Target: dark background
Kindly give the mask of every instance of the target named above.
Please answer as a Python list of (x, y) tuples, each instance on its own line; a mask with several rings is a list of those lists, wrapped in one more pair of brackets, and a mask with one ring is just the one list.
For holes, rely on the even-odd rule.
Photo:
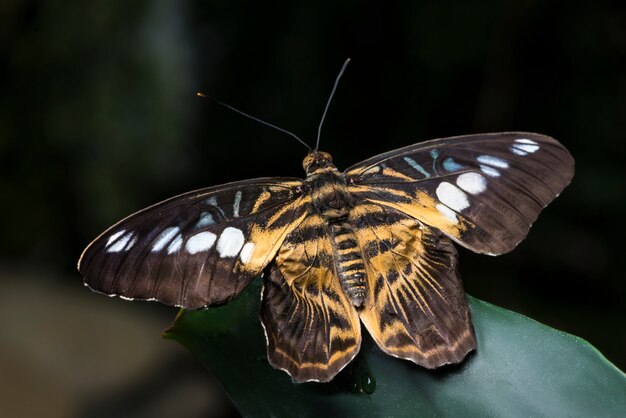
[(339, 169), (384, 151), (431, 138), (490, 131), (521, 130), (545, 133), (559, 139), (577, 159), (574, 181), (541, 216), (525, 241), (512, 253), (496, 258), (475, 255), (461, 249), (461, 270), (467, 292), (475, 296), (589, 340), (620, 368), (626, 368), (626, 288), (624, 258), (626, 83), (626, 6), (623, 2), (521, 1), (432, 2), (316, 1), (283, 2), (231, 1), (44, 1), (6, 0), (0, 7), (0, 191), (1, 195), (0, 304), (3, 332), (0, 341), (0, 393), (8, 394), (10, 410), (90, 416), (155, 416), (154, 404), (180, 395), (198, 402), (188, 416), (212, 410), (215, 417), (229, 409), (205, 394), (212, 384), (203, 370), (182, 348), (160, 340), (159, 333), (177, 313), (173, 308), (108, 299), (85, 290), (74, 266), (83, 248), (109, 225), (144, 206), (179, 193), (224, 182), (260, 176), (302, 176), (301, 162), (307, 150), (291, 138), (195, 96), (200, 90), (314, 142), (319, 119), (338, 70), (347, 57), (353, 58), (338, 90), (324, 126), (321, 149), (332, 153)]

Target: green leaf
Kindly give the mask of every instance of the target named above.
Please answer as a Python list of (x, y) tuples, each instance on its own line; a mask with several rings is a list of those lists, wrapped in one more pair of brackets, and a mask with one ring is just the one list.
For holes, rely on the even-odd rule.
[(242, 415), (283, 417), (306, 416), (377, 416), (384, 417), (449, 416), (621, 416), (626, 410), (626, 375), (609, 362), (593, 346), (581, 339), (553, 329), (525, 317), (471, 297), (469, 299), (478, 341), (478, 350), (459, 365), (445, 367), (432, 371), (383, 354), (369, 337), (365, 335), (360, 355), (330, 383), (294, 384), (286, 373), (272, 368), (267, 361), (264, 335), (258, 317), (259, 285), (253, 285), (228, 306), (199, 311), (182, 311), (165, 335), (182, 343), (209, 369), (217, 375)]

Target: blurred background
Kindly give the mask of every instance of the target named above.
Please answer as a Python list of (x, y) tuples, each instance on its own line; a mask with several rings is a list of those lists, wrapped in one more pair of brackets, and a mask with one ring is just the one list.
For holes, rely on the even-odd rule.
[(302, 176), (301, 162), (307, 150), (291, 138), (195, 96), (200, 90), (313, 142), (324, 105), (341, 64), (349, 56), (353, 60), (338, 89), (323, 130), (321, 149), (332, 153), (340, 169), (381, 152), (431, 138), (490, 131), (521, 130), (544, 133), (559, 139), (577, 159), (574, 182), (544, 211), (526, 239), (514, 252), (494, 259), (460, 250), (463, 281), (469, 294), (588, 340), (620, 368), (626, 368), (626, 290), (623, 237), (626, 208), (626, 4), (618, 1), (454, 1), (448, 2), (300, 1), (296, 2), (139, 0), (48, 1), (4, 0), (0, 6), (0, 191), (2, 198), (0, 256), (0, 394), (6, 416), (224, 416), (234, 413), (216, 381), (181, 347), (160, 338), (160, 331), (172, 322), (177, 310), (151, 303), (131, 303), (96, 295), (84, 288), (75, 267), (82, 249), (104, 229), (130, 213), (175, 194), (225, 182), (261, 176)]

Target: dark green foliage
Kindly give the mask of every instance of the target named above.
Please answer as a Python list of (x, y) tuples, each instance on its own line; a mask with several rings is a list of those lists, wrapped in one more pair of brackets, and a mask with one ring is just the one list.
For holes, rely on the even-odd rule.
[(329, 384), (294, 384), (284, 372), (273, 369), (267, 362), (263, 332), (257, 318), (259, 287), (253, 285), (239, 298), (228, 306), (200, 311), (182, 311), (165, 336), (181, 342), (208, 368), (217, 375), (242, 415), (286, 417), (303, 416), (379, 416), (383, 417), (454, 416), (617, 416), (626, 409), (626, 376), (586, 341), (548, 327), (523, 316), (470, 297), (470, 303), (478, 340), (478, 352), (471, 354), (462, 364), (431, 371), (383, 354), (369, 338), (365, 340), (360, 355)]

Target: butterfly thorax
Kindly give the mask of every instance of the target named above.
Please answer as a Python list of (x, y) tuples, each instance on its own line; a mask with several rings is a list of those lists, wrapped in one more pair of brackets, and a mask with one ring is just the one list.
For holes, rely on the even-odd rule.
[(408, 146), (367, 159), (339, 173), (328, 154), (313, 149), (304, 160), (305, 180), (279, 177), (246, 180), (188, 192), (139, 211), (108, 229), (86, 248), (79, 261), (79, 269), (91, 290), (129, 299), (155, 300), (190, 309), (223, 305), (239, 295), (260, 273), (264, 273), (260, 312), (271, 365), (290, 374), (296, 382), (329, 382), (359, 353), (365, 328), (382, 351), (428, 368), (459, 362), (477, 346), (469, 308), (457, 269), (457, 255), (452, 240), (473, 251), (495, 255), (511, 251), (525, 236), (540, 210), (553, 200), (572, 178), (575, 163), (566, 149), (552, 138), (532, 133), (501, 133), (445, 138)]
[(357, 242), (353, 227), (349, 220), (350, 211), (355, 205), (355, 199), (348, 191), (345, 175), (336, 169), (329, 154), (320, 152), (308, 154), (303, 163), (308, 176), (305, 181), (305, 187), (310, 194), (313, 207), (326, 222), (333, 240), (335, 268), (343, 290), (355, 307), (361, 306), (365, 297), (366, 287), (366, 273), (362, 254)]

